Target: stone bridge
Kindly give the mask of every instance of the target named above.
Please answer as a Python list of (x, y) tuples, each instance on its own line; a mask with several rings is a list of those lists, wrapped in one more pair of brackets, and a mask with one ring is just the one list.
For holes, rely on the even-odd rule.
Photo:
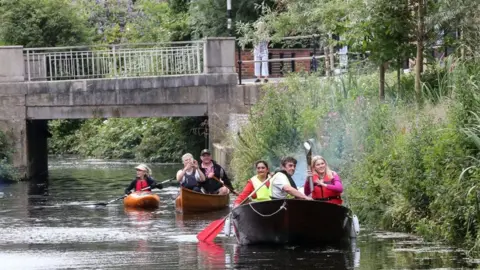
[(0, 47), (0, 129), (7, 134), (14, 146), (14, 165), (21, 170), (27, 179), (48, 173), (48, 148), (47, 144), (48, 130), (47, 122), (51, 119), (68, 119), (142, 117), (164, 117), (209, 116), (210, 146), (223, 140), (228, 126), (230, 114), (247, 113), (250, 105), (256, 103), (258, 86), (252, 85), (237, 85), (238, 77), (235, 71), (235, 40), (231, 38), (208, 38), (199, 43), (176, 46), (170, 45), (159, 48), (123, 49), (118, 46), (111, 46), (107, 49), (97, 48), (78, 49), (78, 47), (26, 49), (20, 46)]

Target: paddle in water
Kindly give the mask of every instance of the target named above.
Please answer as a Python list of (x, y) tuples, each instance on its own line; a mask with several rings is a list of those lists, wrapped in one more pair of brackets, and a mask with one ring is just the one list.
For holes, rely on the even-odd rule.
[[(227, 219), (231, 214), (232, 213), (231, 211), (228, 215), (221, 219), (217, 220), (216, 220), (211, 223), (204, 229), (199, 233), (197, 235), (197, 239), (200, 241), (209, 242), (213, 242), (213, 241), (216, 237), (222, 230)], [(270, 180), (269, 176), (265, 181), (252, 192), (250, 193), (248, 197), (243, 200), (239, 205), (241, 205), (249, 199), (262, 187)]]
[[(109, 201), (105, 203), (104, 202), (100, 203), (93, 204), (96, 206), (107, 206), (107, 205), (124, 198), (129, 195), (125, 194), (115, 199)], [(162, 187), (161, 185), (168, 182), (172, 181), (174, 179), (169, 179), (164, 181), (159, 184), (158, 184), (154, 187), (160, 186), (158, 187)], [(143, 191), (151, 188), (150, 186), (142, 189), (140, 190)]]
[[(308, 139), (310, 140), (305, 141), (303, 145), (305, 149), (306, 153), (307, 167), (310, 171), (311, 169), (312, 152), (313, 144), (313, 139)], [(310, 192), (309, 197), (312, 197), (313, 189), (313, 181), (311, 176), (308, 177), (309, 182)]]

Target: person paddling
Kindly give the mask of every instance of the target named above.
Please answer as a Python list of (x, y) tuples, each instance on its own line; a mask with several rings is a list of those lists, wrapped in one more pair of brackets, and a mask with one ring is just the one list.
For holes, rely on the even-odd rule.
[(230, 193), (230, 191), (235, 192), (231, 182), (223, 168), (213, 160), (212, 161), (211, 152), (207, 149), (203, 149), (200, 154), (202, 162), (200, 165), (200, 170), (202, 171), (206, 178), (205, 182), (200, 183), (200, 187), (208, 194), (212, 194), (225, 195)]
[[(247, 183), (243, 190), (237, 197), (234, 203), (234, 207), (236, 207), (242, 202), (254, 191), (268, 178), (269, 172), (269, 167), (266, 161), (260, 160), (255, 162), (255, 166), (257, 174), (247, 181)], [(254, 202), (270, 200), (269, 182), (268, 182), (262, 187), (254, 194), (251, 197)]]
[(295, 172), (297, 161), (295, 158), (287, 156), (281, 160), (281, 170), (276, 172), (274, 176), (270, 180), (270, 195), (272, 199), (288, 199), (295, 198), (300, 199), (311, 200), (313, 199), (298, 191), (295, 183), (292, 178), (292, 176)]
[(125, 194), (129, 194), (133, 191), (132, 190), (136, 191), (140, 191), (145, 190), (149, 191), (154, 188), (162, 189), (164, 185), (160, 184), (157, 184), (153, 178), (151, 176), (151, 170), (147, 165), (143, 164), (139, 164), (139, 165), (135, 167), (136, 171), (136, 177), (129, 185), (125, 190)]
[(304, 190), (305, 195), (309, 196), (312, 192), (312, 199), (324, 201), (335, 204), (341, 205), (343, 202), (341, 198), (341, 194), (343, 191), (343, 186), (339, 175), (335, 172), (330, 169), (326, 160), (321, 156), (313, 156), (311, 164), (312, 171), (307, 170), (307, 176), (311, 176), (313, 181), (313, 191), (310, 191), (309, 178), (305, 181)]

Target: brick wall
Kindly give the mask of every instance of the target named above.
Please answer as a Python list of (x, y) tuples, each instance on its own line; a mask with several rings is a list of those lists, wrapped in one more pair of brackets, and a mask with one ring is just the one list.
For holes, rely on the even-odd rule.
[[(310, 71), (310, 60), (297, 60), (293, 61), (287, 60), (289, 61), (277, 62), (269, 62), (269, 71), (270, 77), (283, 77), (283, 74), (291, 72), (293, 66), (295, 72), (304, 71)], [(313, 53), (313, 49), (275, 49), (269, 48), (269, 59), (291, 58), (298, 57), (310, 57)], [(242, 78), (254, 78), (254, 62), (250, 63), (242, 63)], [(241, 55), (242, 61), (253, 60), (253, 53), (251, 49), (242, 50)], [(236, 53), (236, 63), (238, 60), (238, 53)], [(238, 64), (236, 68), (238, 74), (239, 70)], [(317, 50), (317, 55), (320, 54)]]

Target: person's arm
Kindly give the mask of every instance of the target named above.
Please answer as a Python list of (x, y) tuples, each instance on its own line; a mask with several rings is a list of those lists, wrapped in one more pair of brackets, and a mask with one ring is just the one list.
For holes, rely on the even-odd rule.
[(177, 180), (177, 181), (181, 182), (183, 178), (185, 175), (186, 171), (190, 169), (194, 165), (190, 164), (186, 164), (188, 165), (185, 165), (183, 169), (178, 171), (176, 176)]
[(332, 180), (332, 184), (326, 184), (325, 187), (326, 188), (333, 191), (340, 193), (344, 192), (343, 191), (343, 186), (340, 178), (338, 174), (334, 173), (333, 179)]
[(296, 198), (308, 200), (312, 200), (313, 199), (309, 197), (304, 194), (301, 193), (301, 192), (289, 185), (284, 185), (283, 190), (289, 194), (296, 197)]
[(133, 180), (125, 190), (125, 194), (130, 194), (132, 189), (135, 187), (136, 180), (137, 179)]
[[(147, 179), (147, 184), (149, 185), (150, 189), (152, 189), (157, 188), (157, 184), (155, 180), (153, 178), (149, 177)], [(160, 189), (164, 187), (160, 184), (158, 188)]]
[(185, 174), (184, 170), (179, 170), (176, 175), (176, 178), (178, 182), (181, 182), (182, 181)]
[[(254, 191), (254, 187), (250, 180), (248, 180), (246, 185), (242, 191), (237, 197), (234, 203), (234, 207), (236, 207), (242, 202)], [(256, 194), (254, 194), (253, 193), (252, 198), (256, 198)]]
[(199, 169), (196, 169), (195, 172), (195, 177), (198, 182), (204, 182), (206, 178), (205, 177), (204, 173)]

